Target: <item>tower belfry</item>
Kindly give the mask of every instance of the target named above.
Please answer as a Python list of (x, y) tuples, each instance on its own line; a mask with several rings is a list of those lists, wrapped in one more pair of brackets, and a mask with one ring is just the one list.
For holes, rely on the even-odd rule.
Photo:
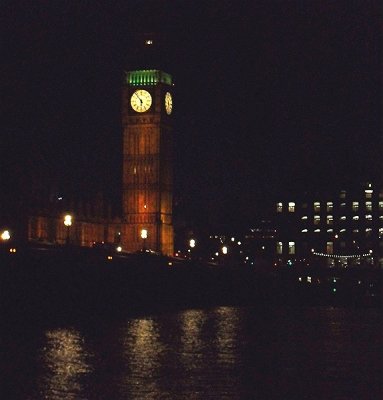
[[(173, 179), (173, 159), (172, 150), (173, 142), (172, 133), (173, 87), (171, 75), (158, 69), (138, 69), (126, 72), (122, 96), (123, 157), (123, 184), (122, 209), (123, 215), (122, 244), (127, 251), (135, 251), (140, 250), (144, 247), (168, 255), (173, 254), (173, 232), (172, 209)], [(141, 234), (146, 231), (146, 238)]]

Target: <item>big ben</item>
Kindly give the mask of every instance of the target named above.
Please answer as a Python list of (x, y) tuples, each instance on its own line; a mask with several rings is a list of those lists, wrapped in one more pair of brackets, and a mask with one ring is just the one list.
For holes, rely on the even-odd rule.
[(150, 249), (165, 255), (173, 255), (173, 233), (172, 210), (173, 178), (173, 158), (172, 154), (173, 138), (172, 120), (173, 114), (173, 85), (171, 75), (158, 69), (140, 69), (126, 72), (122, 96), (123, 159), (123, 183), (122, 209), (123, 215), (122, 244), (127, 251), (132, 252), (144, 249)]

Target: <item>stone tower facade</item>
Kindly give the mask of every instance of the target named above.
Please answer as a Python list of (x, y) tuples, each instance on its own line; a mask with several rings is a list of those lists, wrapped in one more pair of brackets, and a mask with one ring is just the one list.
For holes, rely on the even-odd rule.
[(123, 159), (123, 167), (122, 226), (121, 239), (124, 250), (132, 252), (144, 249), (150, 249), (165, 255), (173, 255), (173, 232), (172, 209), (173, 181), (173, 134), (172, 123), (173, 91), (172, 76), (160, 70), (137, 70), (127, 72), (122, 94)]

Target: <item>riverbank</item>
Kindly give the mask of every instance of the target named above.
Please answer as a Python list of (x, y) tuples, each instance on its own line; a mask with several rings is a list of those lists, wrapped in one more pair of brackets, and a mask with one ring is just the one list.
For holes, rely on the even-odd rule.
[(15, 315), (39, 318), (56, 313), (61, 318), (65, 315), (103, 314), (114, 315), (135, 310), (192, 307), (202, 307), (218, 305), (253, 305), (264, 307), (283, 304), (295, 306), (328, 305), (347, 307), (381, 307), (382, 271), (374, 269), (329, 269), (309, 268), (298, 270), (284, 268), (261, 272), (254, 268), (214, 266), (202, 263), (170, 258), (148, 253), (118, 255), (94, 249), (62, 248), (54, 250), (31, 251), (2, 255), (0, 277), (2, 313), (11, 317)]

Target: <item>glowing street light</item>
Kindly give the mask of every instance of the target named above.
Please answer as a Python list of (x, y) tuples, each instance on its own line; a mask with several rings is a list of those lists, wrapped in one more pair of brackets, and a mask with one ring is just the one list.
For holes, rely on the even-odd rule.
[(228, 250), (227, 246), (223, 246), (222, 248), (222, 252), (225, 256), (228, 252)]
[(8, 230), (4, 230), (1, 234), (1, 236), (0, 236), (3, 241), (6, 241), (10, 240), (11, 236), (9, 231)]
[(141, 237), (143, 240), (143, 251), (147, 250), (146, 249), (146, 240), (148, 236), (148, 230), (146, 229), (142, 229), (141, 232)]
[(194, 249), (196, 246), (196, 240), (193, 238), (192, 237), (189, 241), (189, 249), (186, 251), (188, 252), (190, 256), (188, 257), (194, 257)]
[(66, 244), (69, 244), (70, 240), (70, 228), (72, 224), (72, 216), (69, 214), (68, 214), (64, 216), (64, 225), (65, 225), (67, 229)]

